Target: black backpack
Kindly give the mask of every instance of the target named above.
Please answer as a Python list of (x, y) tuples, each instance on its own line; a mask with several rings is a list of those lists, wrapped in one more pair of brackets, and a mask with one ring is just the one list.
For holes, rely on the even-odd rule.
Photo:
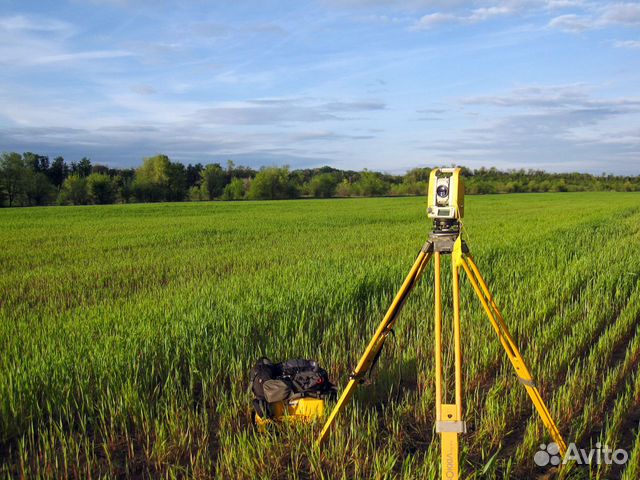
[(269, 418), (273, 416), (269, 404), (306, 397), (325, 399), (336, 397), (337, 388), (330, 382), (327, 372), (314, 361), (303, 359), (295, 359), (275, 364), (265, 357), (261, 357), (250, 371), (250, 384), (254, 397), (253, 404), (255, 412), (262, 418)]

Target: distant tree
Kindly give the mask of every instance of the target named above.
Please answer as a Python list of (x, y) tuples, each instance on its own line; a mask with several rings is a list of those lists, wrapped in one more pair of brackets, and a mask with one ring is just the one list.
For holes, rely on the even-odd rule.
[(241, 179), (237, 178), (233, 178), (230, 183), (225, 186), (222, 196), (222, 200), (242, 200), (245, 196), (245, 187), (244, 183)]
[(252, 181), (248, 194), (249, 199), (279, 199), (296, 198), (298, 195), (298, 191), (295, 185), (289, 180), (289, 171), (288, 167), (279, 168), (277, 167), (269, 167), (261, 169)]
[(0, 157), (0, 186), (8, 200), (9, 207), (13, 206), (24, 193), (27, 187), (29, 171), (24, 162), (20, 154), (13, 152), (9, 153), (3, 153)]
[(26, 178), (25, 194), (29, 205), (46, 205), (54, 198), (55, 192), (55, 187), (50, 183), (49, 179), (45, 173), (41, 171), (36, 172), (28, 171)]
[(136, 179), (157, 184), (166, 184), (168, 180), (168, 173), (167, 173), (170, 162), (169, 158), (165, 155), (157, 155), (155, 156), (143, 158), (143, 164), (136, 171)]
[(113, 181), (108, 175), (101, 173), (93, 173), (86, 178), (87, 190), (90, 201), (95, 204), (110, 204), (115, 202), (115, 190)]
[(521, 192), (525, 189), (524, 188), (519, 182), (515, 181), (510, 181), (505, 185), (504, 190), (505, 193), (514, 193)]
[(550, 181), (546, 179), (539, 183), (539, 191), (543, 192), (547, 192), (551, 190), (551, 183)]
[(236, 166), (232, 161), (231, 163), (227, 162), (227, 174), (229, 178), (234, 177), (245, 179), (252, 178), (256, 177), (257, 171), (249, 167), (241, 166)]
[(360, 180), (357, 183), (357, 187), (361, 195), (368, 196), (372, 196), (383, 195), (387, 193), (388, 187), (378, 173), (365, 170), (362, 172)]
[(417, 182), (394, 184), (392, 189), (398, 194), (403, 195), (426, 195), (428, 188), (428, 181), (417, 181)]
[(230, 159), (228, 159), (226, 163), (226, 172), (229, 179), (230, 181), (235, 169), (235, 163)]
[(336, 176), (331, 173), (321, 173), (321, 174), (314, 176), (309, 183), (309, 187), (310, 193), (313, 197), (324, 198), (332, 197), (335, 193), (338, 182)]
[(200, 173), (203, 169), (202, 163), (198, 163), (194, 165), (189, 164), (186, 168), (186, 180), (187, 188), (191, 189), (190, 188), (196, 185), (200, 182)]
[(59, 203), (64, 204), (81, 205), (85, 205), (89, 203), (89, 196), (87, 184), (87, 179), (79, 176), (80, 175), (70, 175), (64, 182), (59, 197)]
[(49, 169), (48, 174), (49, 178), (51, 182), (55, 187), (59, 189), (69, 173), (69, 168), (65, 162), (64, 158), (58, 155), (53, 161)]
[(225, 184), (226, 174), (218, 163), (206, 165), (201, 172), (201, 187), (208, 200), (212, 200), (222, 195)]
[(186, 171), (184, 165), (180, 163), (169, 162), (167, 169), (167, 182), (165, 200), (170, 201), (183, 201), (187, 193)]
[(128, 175), (122, 171), (120, 174), (113, 178), (113, 182), (116, 194), (116, 195), (122, 203), (129, 203), (129, 202), (133, 195), (133, 184), (134, 180), (133, 175)]
[(110, 171), (110, 168), (104, 165), (96, 164), (91, 166), (91, 173), (97, 173), (102, 174), (109, 175)]
[(428, 182), (431, 169), (429, 168), (415, 168), (410, 170), (406, 173), (404, 177), (404, 181), (409, 184), (413, 183), (422, 182)]
[(30, 169), (35, 173), (40, 172), (46, 174), (49, 169), (49, 157), (40, 155), (30, 152), (25, 152), (23, 155), (23, 159), (26, 167)]
[(166, 155), (157, 155), (152, 157), (148, 157), (143, 160), (143, 164), (136, 170), (134, 183), (132, 188), (135, 196), (139, 201), (147, 201), (154, 202), (163, 200), (169, 183), (169, 166), (171, 162)]
[(343, 181), (338, 184), (336, 188), (335, 195), (339, 197), (349, 197), (353, 195), (354, 193), (352, 184), (345, 178)]
[(473, 193), (484, 194), (492, 194), (496, 193), (496, 188), (494, 184), (488, 181), (480, 181), (475, 184), (475, 189), (477, 190)]
[(81, 177), (86, 177), (90, 175), (92, 171), (92, 165), (90, 159), (86, 157), (83, 157), (77, 165), (77, 174)]
[(197, 185), (192, 186), (188, 191), (188, 199), (191, 201), (203, 201), (208, 199), (206, 195), (201, 187)]

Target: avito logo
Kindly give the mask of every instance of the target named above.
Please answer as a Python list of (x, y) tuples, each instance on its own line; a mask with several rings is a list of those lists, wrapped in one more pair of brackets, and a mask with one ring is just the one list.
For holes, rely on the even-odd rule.
[(534, 456), (534, 462), (539, 466), (543, 466), (565, 464), (569, 462), (575, 462), (578, 464), (611, 464), (624, 465), (628, 460), (629, 456), (627, 451), (623, 449), (613, 449), (598, 442), (595, 446), (596, 448), (588, 450), (584, 449), (579, 449), (574, 443), (570, 443), (564, 456), (561, 459), (559, 447), (556, 443), (545, 444), (541, 444), (539, 449)]

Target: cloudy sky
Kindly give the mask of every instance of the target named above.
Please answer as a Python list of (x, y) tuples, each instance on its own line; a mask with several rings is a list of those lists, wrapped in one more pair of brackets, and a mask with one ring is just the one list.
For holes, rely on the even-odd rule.
[(456, 163), (471, 166), (640, 174), (640, 2), (629, 3), (570, 0), (465, 1), (449, 0), (190, 1), (136, 0), (52, 1), (0, 0), (0, 151), (32, 151), (73, 160), (88, 155), (93, 161), (114, 166), (137, 166), (143, 157), (162, 152), (183, 163), (233, 160), (251, 166), (288, 164), (293, 168), (328, 164), (341, 168), (371, 168), (397, 173), (416, 166)]

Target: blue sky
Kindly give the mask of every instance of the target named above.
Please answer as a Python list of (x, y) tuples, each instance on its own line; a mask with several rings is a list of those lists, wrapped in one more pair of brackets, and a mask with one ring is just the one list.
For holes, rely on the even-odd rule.
[(398, 173), (417, 166), (460, 164), (467, 166), (640, 174), (640, 3), (558, 0), (469, 1), (417, 0), (232, 1), (164, 1), (160, 0), (28, 1), (0, 0), (0, 151), (33, 151), (72, 160), (88, 155), (94, 162), (117, 166), (137, 166), (143, 157), (162, 152), (181, 162), (234, 162), (251, 166), (288, 164), (293, 168), (326, 165), (357, 169), (366, 168)]

